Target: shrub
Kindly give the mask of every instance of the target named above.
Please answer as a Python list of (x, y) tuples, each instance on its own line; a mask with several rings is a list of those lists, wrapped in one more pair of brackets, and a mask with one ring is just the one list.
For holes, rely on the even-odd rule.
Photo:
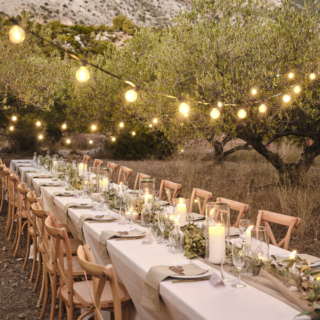
[(120, 15), (116, 17), (113, 20), (113, 24), (116, 29), (120, 29), (120, 30), (122, 29), (122, 25), (125, 20), (127, 20), (127, 19), (125, 15)]
[(126, 19), (123, 23), (122, 26), (122, 30), (127, 33), (132, 32), (133, 32), (134, 28), (135, 30), (135, 25), (130, 19)]

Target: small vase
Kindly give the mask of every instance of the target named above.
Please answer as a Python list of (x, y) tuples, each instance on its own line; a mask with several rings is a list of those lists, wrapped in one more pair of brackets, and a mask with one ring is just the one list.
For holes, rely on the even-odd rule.
[(169, 252), (175, 254), (183, 253), (184, 251), (184, 233), (180, 230), (180, 226), (175, 226), (175, 229), (169, 233)]

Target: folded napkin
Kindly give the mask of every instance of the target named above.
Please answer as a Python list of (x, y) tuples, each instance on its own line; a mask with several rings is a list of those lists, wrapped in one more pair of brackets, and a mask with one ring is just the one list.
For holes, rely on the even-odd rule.
[[(99, 238), (99, 256), (104, 259), (106, 259), (109, 257), (106, 248), (106, 241), (114, 237), (122, 235), (118, 232), (110, 230), (105, 230), (107, 231), (102, 231), (102, 232)], [(131, 236), (143, 236), (146, 234), (145, 231), (143, 231), (138, 229), (134, 229), (130, 231), (129, 230), (127, 235), (130, 237)]]
[(181, 266), (180, 267), (176, 266), (172, 267), (168, 266), (155, 266), (150, 269), (146, 277), (143, 290), (142, 295), (141, 305), (146, 308), (150, 309), (156, 312), (161, 312), (160, 305), (159, 288), (160, 290), (160, 282), (169, 277), (173, 275), (177, 275), (194, 276), (203, 274), (209, 271), (208, 269), (204, 269), (193, 263), (189, 263)]
[(23, 171), (23, 173), (22, 182), (26, 182), (26, 174), (29, 173), (35, 173), (38, 171), (34, 170), (27, 170)]
[(24, 163), (25, 164), (16, 164), (16, 173), (18, 176), (19, 172), (19, 168), (22, 167), (32, 167), (32, 164), (28, 164)]
[[(320, 261), (320, 258), (311, 255), (305, 254), (299, 254), (297, 255), (300, 259), (310, 261), (310, 264), (312, 264)], [(275, 257), (276, 261), (276, 262), (280, 263), (286, 260), (289, 260), (289, 256), (285, 257), (285, 256), (272, 255)]]
[(54, 197), (58, 196), (69, 197), (74, 197), (74, 195), (80, 193), (80, 192), (67, 193), (67, 194), (63, 192), (59, 191), (57, 191), (51, 194), (51, 201), (52, 205), (56, 205), (54, 203)]
[(239, 234), (239, 228), (234, 227), (230, 227), (230, 236)]
[(52, 183), (44, 182), (40, 182), (36, 188), (35, 189), (36, 193), (39, 194), (41, 193), (41, 187), (47, 186), (52, 187), (59, 187), (60, 185), (60, 183)]

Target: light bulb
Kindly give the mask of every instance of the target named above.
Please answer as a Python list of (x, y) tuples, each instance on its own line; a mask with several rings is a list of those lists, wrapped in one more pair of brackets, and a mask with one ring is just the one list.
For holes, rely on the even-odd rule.
[(238, 116), (241, 120), (242, 119), (245, 118), (247, 113), (246, 112), (245, 110), (241, 109), (240, 111), (239, 109)]
[(150, 129), (152, 126), (152, 124), (149, 124)]
[(82, 82), (87, 82), (89, 80), (90, 76), (90, 75), (89, 71), (86, 66), (82, 66), (77, 70), (76, 74), (76, 78), (78, 81), (84, 83)]
[(291, 99), (292, 98), (288, 95), (284, 95), (283, 97), (283, 101), (286, 103), (288, 103)]
[(223, 108), (223, 103), (219, 101), (217, 103), (217, 107), (221, 108), (222, 106)]
[(122, 128), (124, 127), (124, 123), (122, 122), (121, 121), (119, 125), (121, 129)]
[(94, 132), (96, 129), (96, 125), (93, 124), (91, 127), (91, 128)]
[(66, 123), (65, 122), (62, 126), (62, 129), (66, 129), (67, 127)]
[(216, 119), (220, 117), (220, 112), (217, 108), (213, 108), (210, 113), (211, 118)]
[(300, 93), (301, 91), (301, 87), (297, 85), (297, 86), (294, 87), (294, 92), (296, 93)]
[(16, 121), (17, 119), (17, 117), (16, 116), (12, 116), (12, 121)]
[(22, 43), (25, 39), (25, 32), (20, 26), (16, 25), (15, 25), (10, 29), (9, 33), (9, 37), (10, 41), (16, 44), (18, 44)]
[(39, 135), (39, 140), (42, 140), (43, 139), (43, 135)]
[(154, 124), (157, 124), (158, 123), (158, 119), (156, 118), (154, 118), (153, 121)]
[(261, 113), (265, 113), (267, 110), (267, 108), (265, 104), (261, 104), (259, 107), (259, 112)]
[(91, 140), (90, 139), (89, 144), (93, 144), (93, 141)]
[(116, 139), (115, 137), (112, 137), (112, 138), (113, 143)]
[(71, 142), (70, 139), (67, 139), (66, 142), (68, 144), (72, 143)]
[(133, 131), (132, 134), (132, 136), (135, 136), (136, 134), (137, 133)]
[(36, 124), (36, 126), (40, 127), (41, 126), (41, 122), (39, 121), (37, 121)]
[(315, 73), (311, 73), (309, 76), (310, 80), (314, 80), (316, 78), (316, 74)]
[(128, 102), (132, 102), (136, 101), (137, 97), (137, 92), (135, 90), (131, 89), (132, 90), (128, 90), (125, 95), (125, 97)]
[(9, 129), (11, 130), (9, 131), (11, 131), (15, 130), (14, 129), (13, 125), (12, 127), (11, 125)]
[(251, 91), (252, 95), (256, 95), (258, 92), (256, 88), (253, 88)]
[(190, 109), (189, 105), (187, 103), (183, 102), (179, 105), (179, 109), (180, 113), (185, 114), (183, 115), (187, 116)]
[(183, 154), (184, 150), (184, 149), (182, 149), (181, 151)]
[(288, 75), (289, 80), (290, 79), (293, 79), (294, 77), (294, 73), (292, 72), (291, 71)]

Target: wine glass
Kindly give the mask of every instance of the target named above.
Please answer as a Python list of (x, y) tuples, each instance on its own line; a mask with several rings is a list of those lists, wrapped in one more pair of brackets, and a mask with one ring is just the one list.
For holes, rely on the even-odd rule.
[(158, 190), (154, 190), (154, 196), (155, 202), (159, 202), (159, 191)]
[(233, 243), (232, 250), (232, 257), (234, 266), (238, 269), (239, 273), (238, 281), (230, 286), (238, 288), (243, 288), (247, 287), (241, 282), (241, 270), (244, 265), (245, 261), (245, 259), (244, 246), (242, 241), (236, 241)]
[(167, 221), (166, 212), (164, 211), (160, 212), (159, 211), (158, 218), (158, 224), (159, 228), (161, 231), (161, 235), (159, 239), (159, 244), (163, 244), (165, 243), (164, 238), (164, 233), (166, 225), (166, 219)]
[(66, 170), (65, 173), (65, 180), (67, 183), (67, 189), (69, 189), (69, 182), (71, 178), (71, 171), (70, 170)]
[(249, 219), (240, 219), (239, 224), (239, 231), (241, 239), (244, 241), (246, 237), (246, 231), (249, 226), (250, 222)]

